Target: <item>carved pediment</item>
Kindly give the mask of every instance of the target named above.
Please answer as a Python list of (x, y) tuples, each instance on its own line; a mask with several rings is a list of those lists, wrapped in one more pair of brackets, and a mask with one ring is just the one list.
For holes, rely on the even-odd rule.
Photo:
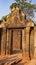
[(16, 27), (24, 27), (25, 23), (25, 14), (23, 12), (22, 13), (20, 9), (16, 7), (15, 9), (12, 9), (14, 10), (10, 13), (11, 14), (7, 16), (7, 20), (3, 22), (5, 28), (6, 27), (13, 27), (11, 28)]

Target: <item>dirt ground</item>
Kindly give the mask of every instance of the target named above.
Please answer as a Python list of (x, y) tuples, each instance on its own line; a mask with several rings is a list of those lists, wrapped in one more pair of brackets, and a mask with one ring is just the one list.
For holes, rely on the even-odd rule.
[(23, 58), (23, 60), (16, 65), (36, 65), (36, 58), (33, 58), (31, 61), (29, 57), (24, 55)]
[[(16, 65), (36, 65), (36, 58), (34, 58), (31, 61), (30, 58), (28, 57), (28, 55), (25, 56), (25, 55), (22, 55), (22, 61), (16, 64)], [(2, 56), (0, 56), (0, 59), (2, 59), (2, 58), (5, 57), (5, 56), (2, 57)], [(15, 55), (13, 55), (13, 58)], [(7, 56), (6, 56), (7, 57)], [(9, 57), (10, 57), (10, 56)], [(20, 56), (21, 57), (21, 56)]]

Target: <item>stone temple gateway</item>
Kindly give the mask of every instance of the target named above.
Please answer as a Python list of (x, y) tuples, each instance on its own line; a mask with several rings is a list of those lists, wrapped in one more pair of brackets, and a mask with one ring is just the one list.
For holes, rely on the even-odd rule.
[(11, 13), (8, 15), (7, 16), (6, 20), (1, 23), (0, 26), (0, 55), (10, 55), (14, 53), (21, 53), (28, 54), (29, 58), (30, 56), (31, 58), (36, 57), (36, 26), (34, 22), (30, 19), (28, 19), (27, 21), (26, 16), (18, 7), (14, 8), (13, 8)]

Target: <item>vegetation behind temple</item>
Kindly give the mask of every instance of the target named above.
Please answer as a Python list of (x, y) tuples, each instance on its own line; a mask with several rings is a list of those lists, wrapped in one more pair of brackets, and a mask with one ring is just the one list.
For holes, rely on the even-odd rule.
[[(36, 12), (36, 4), (32, 4), (32, 0), (26, 1), (28, 0), (15, 0), (15, 2), (11, 4), (10, 8), (12, 11), (12, 8), (17, 6), (26, 14), (27, 18), (29, 17), (33, 18), (31, 17), (34, 17), (34, 12)], [(3, 16), (2, 19), (3, 21), (3, 19), (6, 20), (7, 16)]]

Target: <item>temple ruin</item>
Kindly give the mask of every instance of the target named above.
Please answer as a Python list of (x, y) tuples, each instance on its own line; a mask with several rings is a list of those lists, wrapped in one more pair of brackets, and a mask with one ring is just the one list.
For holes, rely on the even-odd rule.
[(30, 19), (28, 19), (27, 21), (26, 16), (18, 7), (14, 8), (13, 8), (11, 13), (8, 15), (7, 14), (7, 19), (3, 21), (0, 25), (0, 55), (10, 55), (18, 53), (21, 53), (28, 54), (29, 58), (30, 56), (32, 60), (33, 57), (36, 57), (36, 26), (34, 22)]

